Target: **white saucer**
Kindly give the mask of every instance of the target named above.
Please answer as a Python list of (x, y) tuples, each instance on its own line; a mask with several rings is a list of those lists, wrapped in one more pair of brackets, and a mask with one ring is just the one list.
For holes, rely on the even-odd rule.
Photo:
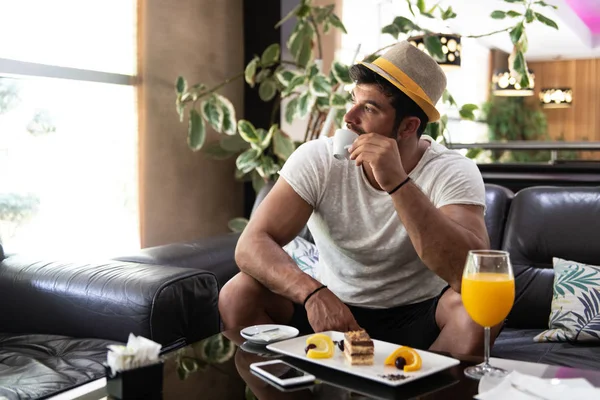
[[(256, 325), (245, 328), (240, 331), (241, 336), (248, 341), (259, 344), (268, 344), (296, 337), (299, 333), (298, 329), (290, 326), (271, 324), (263, 324), (261, 325)], [(262, 333), (262, 332), (277, 328), (276, 331)]]

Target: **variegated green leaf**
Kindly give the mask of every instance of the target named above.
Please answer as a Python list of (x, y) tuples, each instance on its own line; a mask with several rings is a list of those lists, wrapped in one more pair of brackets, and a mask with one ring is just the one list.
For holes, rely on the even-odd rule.
[(445, 59), (445, 56), (443, 52), (441, 40), (439, 36), (426, 36), (424, 40), (425, 47), (431, 56), (436, 60), (441, 61)]
[(353, 82), (350, 77), (349, 72), (349, 67), (339, 62), (335, 61), (332, 65), (331, 71), (335, 77), (338, 82), (342, 84), (352, 84)]
[(255, 83), (255, 77), (256, 73), (260, 60), (257, 56), (248, 63), (245, 69), (245, 79), (248, 84), (252, 87), (254, 87)]
[(258, 143), (259, 141), (255, 128), (252, 123), (246, 120), (240, 120), (238, 123), (238, 131), (240, 135), (246, 142), (251, 143)]
[(264, 150), (266, 146), (263, 146), (263, 142), (266, 141), (268, 133), (266, 129), (261, 128), (257, 128), (256, 131), (257, 137), (258, 139), (256, 143), (251, 143), (251, 147), (255, 149), (260, 151), (261, 154)]
[(337, 15), (331, 13), (327, 19), (327, 20), (331, 25), (337, 28), (343, 32), (345, 34), (347, 34), (347, 31), (344, 25)]
[(297, 97), (292, 98), (287, 104), (285, 108), (285, 119), (288, 124), (291, 124), (297, 114), (298, 102), (299, 98)]
[(218, 132), (222, 132), (224, 120), (224, 114), (219, 101), (217, 100), (216, 96), (212, 95), (206, 100), (202, 102), (201, 106), (201, 110), (203, 118), (212, 126), (214, 130)]
[(280, 55), (280, 47), (278, 43), (274, 43), (267, 47), (263, 53), (261, 57), (261, 64), (264, 68), (272, 65), (276, 63), (279, 59)]
[(346, 110), (344, 109), (338, 109), (337, 111), (336, 109), (335, 118), (336, 125), (339, 129), (340, 128), (344, 127), (344, 119), (346, 112)]
[(329, 102), (331, 107), (338, 108), (345, 108), (348, 103), (348, 99), (346, 95), (344, 95), (336, 93), (332, 93), (331, 97)]
[(282, 97), (286, 97), (291, 94), (294, 90), (298, 88), (305, 83), (306, 78), (303, 76), (295, 76), (290, 82), (286, 89), (282, 92)]
[(295, 149), (295, 146), (292, 140), (280, 130), (277, 130), (273, 136), (273, 151), (278, 157), (284, 161), (288, 159)]
[(263, 101), (267, 102), (273, 99), (277, 92), (277, 87), (275, 81), (272, 79), (266, 79), (260, 83), (259, 90), (259, 96)]
[(270, 77), (272, 73), (270, 69), (263, 69), (256, 75), (255, 82), (258, 84), (262, 82), (266, 79)]
[(180, 95), (184, 93), (186, 91), (187, 87), (187, 83), (185, 79), (181, 76), (179, 76), (176, 81), (176, 92)]
[(306, 91), (305, 93), (301, 94), (298, 100), (298, 117), (302, 118), (309, 114), (315, 104), (316, 98), (312, 95), (310, 91)]
[(332, 89), (327, 79), (324, 75), (319, 74), (314, 76), (310, 82), (309, 87), (312, 94), (318, 97), (329, 97)]
[(251, 171), (256, 168), (259, 164), (258, 160), (260, 156), (261, 152), (257, 149), (251, 148), (240, 154), (236, 160), (236, 166), (241, 172), (247, 173)]
[(289, 70), (278, 70), (275, 75), (277, 79), (283, 86), (287, 88), (292, 80), (294, 78), (298, 76), (297, 74)]
[(537, 13), (534, 13), (537, 20), (548, 26), (558, 30), (559, 28), (555, 21), (554, 21), (547, 17), (541, 14), (536, 12)]
[(192, 151), (196, 151), (200, 150), (204, 143), (206, 136), (206, 129), (204, 121), (200, 115), (195, 109), (191, 109), (189, 117), (188, 134), (188, 145)]
[(229, 135), (235, 135), (237, 126), (235, 109), (231, 101), (222, 95), (216, 94), (216, 98), (222, 111), (223, 115), (222, 133)]

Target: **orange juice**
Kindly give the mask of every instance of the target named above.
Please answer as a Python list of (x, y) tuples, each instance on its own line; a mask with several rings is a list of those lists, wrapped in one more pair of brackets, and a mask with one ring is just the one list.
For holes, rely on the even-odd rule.
[(462, 282), (462, 301), (468, 313), (475, 322), (484, 327), (491, 327), (500, 323), (506, 318), (513, 305), (515, 294), (515, 290), (514, 279), (507, 274), (497, 273), (474, 273), (463, 277)]

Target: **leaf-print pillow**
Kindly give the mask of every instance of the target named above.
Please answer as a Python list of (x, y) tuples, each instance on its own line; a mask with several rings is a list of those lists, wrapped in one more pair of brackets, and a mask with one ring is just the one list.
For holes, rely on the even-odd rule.
[(293, 241), (284, 246), (283, 248), (297, 264), (301, 270), (317, 280), (317, 269), (319, 254), (316, 245), (300, 237), (296, 237)]
[(555, 274), (553, 289), (553, 297), (549, 322), (549, 329), (541, 333), (533, 339), (537, 342), (546, 342), (567, 341), (578, 342), (600, 341), (600, 267), (557, 258), (553, 258), (553, 266)]

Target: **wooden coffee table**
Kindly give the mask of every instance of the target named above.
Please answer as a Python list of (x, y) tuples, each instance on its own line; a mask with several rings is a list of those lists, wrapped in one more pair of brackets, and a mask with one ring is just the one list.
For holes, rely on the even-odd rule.
[[(472, 399), (478, 392), (479, 382), (467, 378), (463, 372), (466, 367), (482, 362), (482, 358), (451, 354), (444, 354), (462, 361), (459, 365), (431, 376), (394, 388), (298, 359), (281, 357), (287, 362), (315, 375), (319, 383), (308, 389), (287, 392), (283, 392), (251, 373), (249, 369), (249, 364), (281, 356), (247, 347), (239, 333), (241, 326), (167, 354), (164, 371), (163, 390), (163, 400), (188, 399), (224, 400), (233, 399), (332, 399), (364, 398), (383, 399)], [(600, 371), (578, 369), (510, 360), (492, 358), (492, 364), (510, 371), (515, 370), (526, 374), (543, 378), (584, 378), (594, 385), (600, 388)], [(105, 390), (106, 380), (100, 379), (50, 398), (54, 400), (70, 399), (87, 400), (107, 399)]]

